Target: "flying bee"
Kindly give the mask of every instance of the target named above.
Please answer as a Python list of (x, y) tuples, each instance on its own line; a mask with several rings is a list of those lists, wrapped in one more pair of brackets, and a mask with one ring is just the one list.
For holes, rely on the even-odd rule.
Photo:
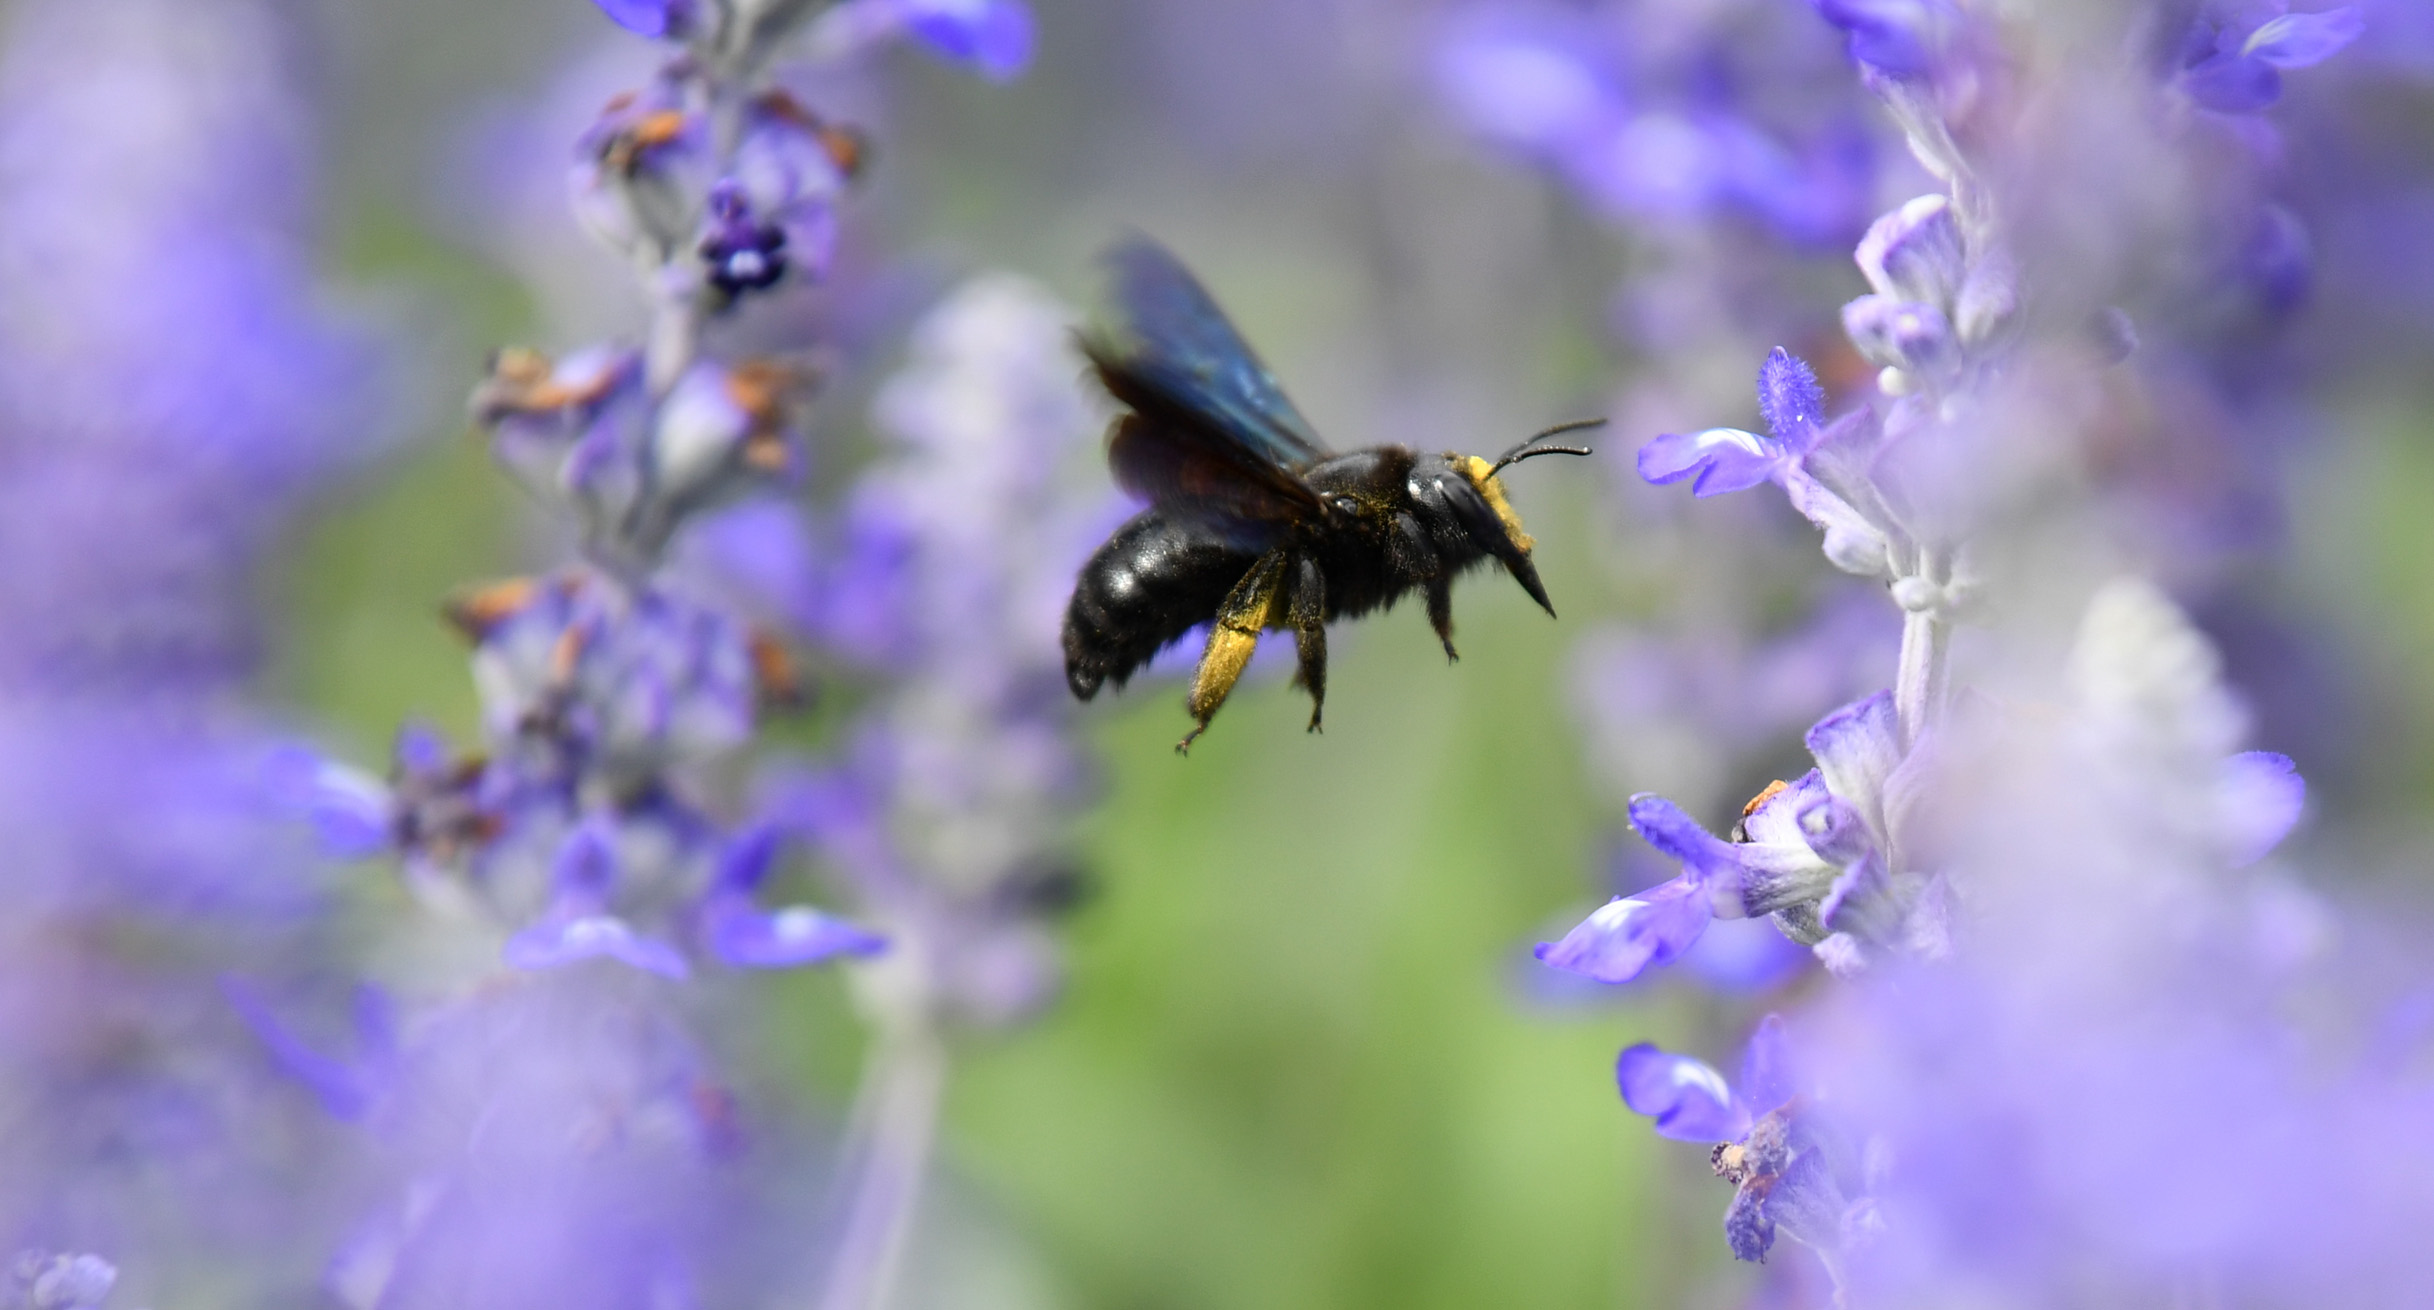
[(1330, 453), (1201, 286), (1174, 256), (1150, 241), (1134, 238), (1108, 253), (1120, 329), (1114, 334), (1083, 333), (1080, 346), (1109, 394), (1127, 409), (1110, 427), (1107, 458), (1118, 483), (1151, 505), (1119, 528), (1082, 569), (1064, 621), (1063, 642), (1069, 687), (1087, 701), (1110, 679), (1120, 688), (1135, 670), (1198, 623), (1211, 625), (1186, 703), (1196, 725), (1176, 746), (1183, 752), (1202, 734), (1245, 668), (1264, 629), (1291, 630), (1298, 654), (1297, 682), (1312, 696), (1311, 732), (1320, 730), (1326, 677), (1325, 623), (1382, 609), (1418, 589), (1449, 660), (1456, 658), (1449, 586), (1458, 573), (1493, 558), (1552, 616), (1554, 611), (1531, 560), (1532, 545), (1497, 476), (1504, 467), (1543, 454), (1588, 455), (1584, 447), (1548, 444), (1550, 437), (1603, 424), (1603, 419), (1558, 425), (1517, 444), (1495, 460), (1388, 445)]

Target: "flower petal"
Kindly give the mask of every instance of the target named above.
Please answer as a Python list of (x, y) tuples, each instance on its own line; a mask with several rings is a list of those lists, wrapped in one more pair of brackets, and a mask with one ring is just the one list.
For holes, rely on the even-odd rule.
[(1793, 1068), (1785, 1024), (1779, 1015), (1770, 1013), (1762, 1018), (1746, 1046), (1736, 1090), (1746, 1110), (1753, 1116), (1770, 1113), (1793, 1099), (1800, 1089)]
[(350, 1121), (363, 1117), (380, 1089), (371, 1071), (321, 1053), (308, 1044), (273, 1013), (267, 1001), (248, 980), (226, 974), (219, 979), (221, 993), (270, 1054), (282, 1071), (310, 1089), (334, 1118)]
[(1651, 1044), (1643, 1043), (1624, 1049), (1617, 1058), (1616, 1082), (1627, 1107), (1653, 1119), (1657, 1134), (1678, 1140), (1708, 1142), (1732, 1141), (1748, 1133), (1750, 1117), (1738, 1103), (1721, 1073), (1696, 1058), (1665, 1052)]
[(2321, 12), (2284, 14), (2259, 26), (2242, 45), (2241, 53), (2281, 69), (2308, 67), (2327, 59), (2354, 41), (2364, 31), (2364, 18), (2356, 6), (2346, 6)]
[(717, 897), (705, 911), (706, 933), (711, 950), (730, 964), (758, 968), (781, 968), (812, 964), (842, 955), (869, 956), (886, 949), (886, 939), (812, 907), (797, 905), (767, 913), (740, 896)]
[(2279, 100), (2283, 88), (2280, 72), (2265, 60), (2242, 54), (2228, 53), (2212, 57), (2183, 74), (2182, 84), (2188, 95), (2200, 106), (2223, 114), (2244, 114), (2258, 112)]
[(531, 971), (546, 970), (592, 958), (605, 957), (654, 974), (680, 980), (689, 976), (690, 969), (680, 950), (665, 942), (637, 933), (624, 921), (606, 913), (550, 918), (512, 935), (504, 946), (503, 957), (511, 967)]
[(690, 0), (595, 0), (599, 7), (611, 20), (627, 30), (646, 37), (661, 38), (681, 33), (690, 14)]
[(1883, 783), (1903, 758), (1898, 720), (1891, 692), (1881, 692), (1828, 714), (1812, 727), (1804, 738), (1831, 793), (1867, 816), (1880, 815)]
[(1686, 875), (1629, 898), (1618, 897), (1591, 914), (1558, 942), (1540, 944), (1532, 953), (1541, 963), (1608, 983), (1631, 982), (1649, 967), (1670, 963), (1698, 939), (1714, 916), (1706, 886)]
[(1813, 769), (1797, 780), (1776, 785), (1746, 809), (1740, 831), (1749, 844), (1781, 845), (1806, 844), (1808, 835), (1801, 826), (1800, 816), (1809, 806), (1830, 798), (1820, 772)]
[(904, 27), (944, 59), (973, 68), (992, 81), (1007, 81), (1019, 74), (1031, 60), (1035, 38), (1032, 13), (1020, 0), (903, 0)]
[(2306, 783), (2287, 756), (2269, 752), (2247, 752), (2231, 757), (2223, 766), (2218, 795), (2221, 821), (2234, 864), (2252, 864), (2276, 847), (2296, 824), (2304, 809)]
[(1838, 569), (1860, 576), (1882, 578), (1890, 574), (1890, 548), (1887, 534), (1854, 507), (1798, 465), (1787, 470), (1782, 481), (1788, 502), (1823, 532), (1823, 552)]
[(1948, 196), (1932, 193), (1914, 198), (1875, 219), (1855, 249), (1853, 258), (1876, 292), (1892, 301), (1941, 307), (1951, 303), (1966, 274), (1966, 246)]
[(1637, 469), (1645, 481), (1661, 486), (1692, 477), (1694, 495), (1701, 498), (1746, 489), (1769, 480), (1787, 461), (1788, 453), (1776, 442), (1747, 431), (1730, 428), (1714, 428), (1691, 434), (1663, 434), (1643, 446), (1637, 456)]

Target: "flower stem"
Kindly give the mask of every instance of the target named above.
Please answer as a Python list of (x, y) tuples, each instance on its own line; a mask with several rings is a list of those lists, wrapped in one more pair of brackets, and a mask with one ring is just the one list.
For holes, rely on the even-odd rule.
[(885, 1020), (856, 1098), (846, 1160), (851, 1189), (844, 1222), (818, 1310), (881, 1310), (889, 1301), (908, 1240), (934, 1138), (947, 1066), (946, 1046), (925, 1014), (917, 1012)]
[[(1951, 619), (1948, 608), (1938, 596), (1924, 604), (1906, 608), (1894, 695), (1898, 718), (1905, 744), (1916, 742), (1940, 714), (1948, 690)], [(1920, 576), (1940, 590), (1943, 580), (1936, 552), (1923, 551)]]

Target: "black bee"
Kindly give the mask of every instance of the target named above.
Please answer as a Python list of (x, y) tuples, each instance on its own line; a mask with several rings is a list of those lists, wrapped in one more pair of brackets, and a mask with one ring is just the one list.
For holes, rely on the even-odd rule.
[(1195, 625), (1214, 620), (1186, 702), (1197, 724), (1177, 745), (1183, 752), (1205, 729), (1239, 677), (1264, 629), (1290, 629), (1296, 637), (1299, 682), (1313, 698), (1310, 731), (1320, 730), (1326, 672), (1325, 623), (1390, 606), (1413, 589), (1423, 591), (1434, 630), (1452, 660), (1450, 583), (1458, 573), (1493, 557), (1553, 616), (1530, 556), (1532, 546), (1496, 475), (1505, 466), (1543, 453), (1588, 454), (1582, 447), (1538, 444), (1553, 436), (1603, 423), (1595, 420), (1551, 427), (1490, 461), (1459, 453), (1421, 454), (1398, 444), (1330, 454), (1197, 281), (1168, 251), (1137, 238), (1110, 251), (1119, 334), (1082, 334), (1080, 345), (1107, 391), (1128, 410), (1110, 427), (1108, 461), (1119, 485), (1151, 502), (1095, 552), (1078, 577), (1062, 631), (1068, 683), (1086, 701), (1109, 679), (1121, 687), (1132, 672)]

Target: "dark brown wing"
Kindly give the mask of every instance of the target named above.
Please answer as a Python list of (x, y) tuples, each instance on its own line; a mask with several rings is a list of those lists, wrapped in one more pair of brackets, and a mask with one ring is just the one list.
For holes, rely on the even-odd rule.
[(1133, 411), (1120, 419), (1111, 433), (1108, 459), (1119, 486), (1159, 507), (1219, 519), (1233, 518), (1276, 527), (1322, 512), (1318, 497), (1294, 470), (1273, 463), (1241, 447), (1200, 413), (1179, 403), (1161, 389), (1148, 385), (1100, 343), (1085, 338), (1083, 348), (1110, 394)]

